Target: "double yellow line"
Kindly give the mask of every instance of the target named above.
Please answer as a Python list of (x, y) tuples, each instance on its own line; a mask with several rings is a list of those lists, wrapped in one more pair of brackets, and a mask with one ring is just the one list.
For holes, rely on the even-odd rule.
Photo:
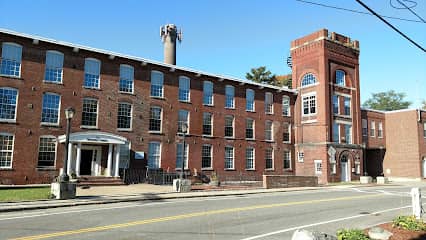
[(46, 234), (29, 236), (11, 239), (12, 240), (28, 240), (43, 239), (62, 236), (72, 235), (85, 233), (102, 231), (120, 228), (129, 227), (140, 225), (162, 222), (184, 219), (204, 216), (222, 214), (254, 210), (280, 207), (297, 205), (310, 204), (314, 204), (324, 202), (330, 202), (337, 201), (350, 200), (383, 196), (383, 194), (375, 194), (373, 195), (345, 197), (322, 199), (303, 201), (292, 202), (271, 204), (263, 205), (257, 205), (245, 207), (223, 209), (191, 213), (165, 217), (156, 218), (125, 223), (108, 225), (102, 226), (97, 227), (85, 228), (74, 230), (65, 231)]

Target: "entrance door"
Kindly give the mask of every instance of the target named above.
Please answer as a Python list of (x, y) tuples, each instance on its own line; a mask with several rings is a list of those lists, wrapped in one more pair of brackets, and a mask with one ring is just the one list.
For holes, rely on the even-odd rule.
[(343, 155), (341, 158), (340, 162), (341, 166), (340, 164), (341, 170), (341, 180), (342, 182), (346, 182), (349, 181), (348, 176), (348, 160), (346, 155)]
[(92, 175), (92, 166), (93, 154), (93, 150), (88, 150), (82, 149), (81, 152), (81, 156), (80, 171), (80, 175)]

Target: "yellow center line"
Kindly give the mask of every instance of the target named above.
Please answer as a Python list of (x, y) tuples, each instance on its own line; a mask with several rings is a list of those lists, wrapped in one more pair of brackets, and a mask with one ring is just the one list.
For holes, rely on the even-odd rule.
[(30, 240), (51, 238), (54, 237), (71, 235), (108, 230), (147, 224), (190, 218), (204, 216), (221, 214), (237, 212), (271, 208), (289, 206), (308, 204), (314, 204), (324, 202), (328, 202), (357, 199), (368, 198), (383, 196), (383, 194), (373, 194), (375, 195), (360, 196), (344, 197), (312, 200), (292, 202), (281, 203), (261, 205), (256, 205), (245, 207), (223, 209), (191, 213), (150, 219), (143, 220), (124, 223), (116, 224), (73, 230), (37, 235), (15, 238), (10, 240)]

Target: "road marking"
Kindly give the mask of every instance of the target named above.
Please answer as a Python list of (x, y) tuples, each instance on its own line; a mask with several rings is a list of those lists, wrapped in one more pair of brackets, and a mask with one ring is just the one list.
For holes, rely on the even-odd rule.
[(368, 214), (361, 214), (347, 217), (330, 220), (311, 224), (294, 227), (276, 231), (259, 235), (253, 236), (248, 238), (240, 239), (243, 240), (252, 240), (270, 236), (295, 230), (310, 227), (326, 224), (342, 221), (347, 220), (363, 217), (370, 215), (380, 214), (381, 213), (399, 210), (402, 209), (411, 207), (411, 204), (407, 206), (401, 207), (383, 210)]
[(272, 208), (279, 207), (299, 205), (308, 204), (315, 204), (324, 202), (328, 202), (350, 200), (383, 196), (383, 194), (375, 194), (377, 195), (358, 196), (344, 197), (312, 200), (292, 202), (271, 204), (263, 205), (256, 205), (245, 207), (223, 209), (191, 213), (172, 216), (149, 219), (125, 223), (108, 225), (81, 229), (58, 232), (51, 233), (47, 234), (37, 235), (15, 238), (12, 240), (28, 240), (43, 239), (62, 236), (72, 235), (85, 233), (102, 231), (133, 226), (162, 222), (184, 219), (203, 216), (213, 215), (246, 211)]

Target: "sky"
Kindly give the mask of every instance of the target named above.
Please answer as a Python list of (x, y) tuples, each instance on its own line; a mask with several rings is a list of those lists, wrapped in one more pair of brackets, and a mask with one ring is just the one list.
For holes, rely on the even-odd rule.
[[(273, 73), (278, 75), (292, 73), (285, 60), (290, 54), (290, 41), (324, 28), (360, 41), (360, 78), (362, 103), (370, 97), (372, 93), (393, 90), (407, 94), (406, 99), (412, 102), (411, 108), (419, 108), (421, 100), (426, 99), (426, 53), (405, 39), (374, 16), (327, 8), (294, 0), (163, 0), (159, 1), (137, 0), (74, 0), (70, 1), (52, 0), (0, 0), (0, 27), (11, 30), (135, 56), (163, 62), (163, 48), (159, 33), (160, 26), (171, 22), (183, 30), (183, 41), (177, 46), (177, 65), (216, 74), (225, 75), (245, 79), (245, 74), (253, 67), (265, 66)], [(399, 6), (397, 0), (363, 0), (364, 3), (382, 15), (422, 21), (406, 9), (395, 9), (391, 5)], [(386, 19), (392, 24), (420, 45), (426, 49), (426, 23)], [(360, 11), (367, 11), (354, 0), (307, 0), (312, 2)], [(426, 0), (406, 1), (405, 4), (418, 4), (411, 9), (426, 20)]]

